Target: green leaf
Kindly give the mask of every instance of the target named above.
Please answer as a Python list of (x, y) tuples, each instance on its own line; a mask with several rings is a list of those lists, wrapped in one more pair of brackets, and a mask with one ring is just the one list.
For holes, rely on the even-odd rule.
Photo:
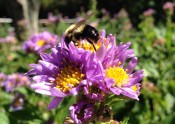
[(175, 116), (175, 112), (171, 114), (161, 121), (160, 120), (159, 124), (174, 124)]
[(13, 98), (12, 94), (4, 92), (0, 90), (0, 101), (1, 105), (3, 105), (11, 103)]
[(0, 110), (0, 123), (3, 124), (9, 124), (9, 119), (6, 113), (7, 112), (1, 112)]
[(166, 109), (167, 113), (171, 114), (170, 113), (174, 110), (173, 109), (175, 103), (175, 100), (173, 96), (169, 93), (167, 93), (165, 97), (166, 103)]
[(28, 95), (28, 91), (27, 91), (26, 87), (18, 87), (14, 89), (16, 90), (15, 91), (19, 92), (25, 95)]
[(119, 122), (119, 124), (128, 124), (128, 122), (129, 118), (125, 118), (124, 120)]

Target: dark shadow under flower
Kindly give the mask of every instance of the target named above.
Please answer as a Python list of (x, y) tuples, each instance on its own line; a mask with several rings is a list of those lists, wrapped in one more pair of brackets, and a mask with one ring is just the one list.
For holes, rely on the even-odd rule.
[(73, 122), (77, 124), (82, 124), (82, 123), (86, 124), (92, 121), (92, 118), (93, 120), (96, 113), (96, 109), (94, 105), (95, 104), (85, 102), (83, 101), (82, 101), (78, 103), (71, 106), (70, 105), (69, 111), (70, 109), (70, 114), (71, 118), (75, 121)]

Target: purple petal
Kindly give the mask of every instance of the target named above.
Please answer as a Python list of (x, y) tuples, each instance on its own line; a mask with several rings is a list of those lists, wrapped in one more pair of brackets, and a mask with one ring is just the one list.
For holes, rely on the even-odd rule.
[(133, 57), (130, 61), (125, 69), (127, 69), (127, 73), (129, 74), (132, 73), (136, 66), (138, 61), (137, 57)]
[(59, 105), (57, 104), (60, 104), (61, 100), (62, 102), (63, 97), (54, 97), (51, 102), (48, 106), (49, 111), (50, 110), (55, 108)]
[(144, 76), (145, 75), (141, 74), (137, 76), (138, 77), (133, 78), (132, 77), (126, 85), (123, 86), (132, 86), (139, 82), (141, 81), (139, 80), (142, 80)]
[(104, 76), (102, 75), (96, 75), (92, 77), (89, 79), (89, 81), (94, 82), (98, 81), (98, 82), (102, 83), (100, 82), (103, 82)]
[(42, 70), (42, 66), (38, 64), (30, 64), (28, 65), (36, 70), (40, 70), (38, 71)]
[(31, 85), (31, 89), (32, 88), (36, 90), (42, 90), (49, 91), (50, 90), (50, 86), (46, 85), (46, 82), (42, 82), (40, 83), (36, 83)]
[(70, 93), (71, 94), (75, 96), (76, 95), (79, 93), (80, 89), (82, 86), (82, 85), (86, 85), (87, 83), (87, 81), (86, 80), (82, 80), (80, 84), (74, 88), (73, 88), (69, 91)]
[(99, 61), (102, 61), (104, 58), (106, 54), (106, 49), (104, 45), (102, 45), (96, 52), (96, 56)]
[(96, 64), (97, 60), (95, 58), (95, 53), (92, 53), (89, 57), (86, 63), (86, 68), (89, 69), (85, 71), (87, 71), (92, 70), (96, 68)]
[(58, 73), (58, 68), (54, 65), (51, 63), (44, 61), (40, 60), (39, 62), (42, 66), (42, 69), (40, 73), (44, 75), (55, 76), (53, 75)]
[(38, 76), (34, 76), (33, 79), (35, 82), (40, 83), (38, 82), (43, 82), (48, 81), (48, 76), (46, 75), (36, 75)]
[(61, 41), (61, 47), (66, 48), (67, 48), (67, 44), (66, 46), (64, 39), (65, 39), (65, 34), (66, 36), (65, 32), (62, 36)]
[(135, 50), (130, 49), (128, 51), (127, 49), (128, 58), (131, 58), (135, 56), (134, 51)]
[(27, 76), (25, 75), (31, 75), (36, 74), (36, 71), (33, 69), (30, 70), (23, 75)]
[(140, 70), (132, 74), (132, 77), (135, 77), (143, 73), (145, 71), (142, 70)]
[(108, 88), (111, 88), (115, 82), (115, 80), (110, 78), (106, 78), (108, 79), (105, 79), (106, 84)]
[(111, 87), (110, 89), (114, 94), (119, 95), (123, 92), (122, 91), (120, 88), (116, 87)]
[(51, 92), (46, 90), (41, 89), (38, 89), (34, 91), (37, 92), (37, 93), (50, 96), (51, 94)]
[(93, 76), (95, 70), (90, 70), (86, 72), (86, 78), (89, 79)]
[(122, 94), (133, 99), (135, 99), (140, 100), (138, 98), (138, 94), (135, 92), (133, 92), (135, 91), (130, 88), (127, 88), (123, 87), (122, 89), (122, 93), (120, 94)]
[(119, 51), (125, 50), (129, 48), (131, 44), (131, 42), (127, 42), (126, 44), (122, 44), (122, 42), (118, 47)]
[(82, 52), (81, 58), (82, 62), (86, 62), (89, 56), (89, 53), (91, 52), (84, 52), (83, 54)]
[(63, 97), (67, 96), (67, 95), (55, 87), (50, 89), (51, 91), (51, 95), (57, 97)]
[(107, 31), (103, 30), (100, 32), (100, 36), (103, 38), (107, 37), (106, 36), (106, 32)]
[(49, 69), (49, 70), (53, 70), (56, 66), (55, 67), (52, 63), (41, 60), (39, 60), (39, 63), (43, 66)]
[(51, 60), (51, 56), (50, 55), (45, 53), (41, 53), (40, 55), (42, 59), (42, 60), (50, 62), (49, 61)]

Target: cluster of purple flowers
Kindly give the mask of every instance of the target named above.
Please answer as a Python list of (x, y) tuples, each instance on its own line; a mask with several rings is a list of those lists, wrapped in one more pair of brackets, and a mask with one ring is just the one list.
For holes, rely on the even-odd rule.
[(140, 82), (144, 76), (143, 70), (134, 71), (138, 61), (137, 57), (135, 55), (133, 50), (129, 48), (131, 44), (130, 42), (125, 44), (121, 43), (118, 45), (116, 45), (116, 36), (111, 34), (107, 36), (104, 30), (100, 32), (100, 38), (98, 42), (95, 46), (97, 48), (96, 52), (93, 48), (92, 45), (88, 43), (84, 38), (77, 47), (72, 42), (67, 46), (62, 38), (62, 45), (52, 48), (52, 52), (50, 54), (42, 53), (41, 56), (42, 60), (39, 60), (39, 64), (31, 64), (32, 69), (26, 74), (30, 75), (34, 75), (33, 79), (36, 83), (32, 84), (31, 87), (38, 93), (44, 94), (53, 97), (53, 99), (47, 108), (52, 109), (57, 107), (63, 99), (64, 97), (68, 96), (73, 95), (77, 97), (77, 102), (70, 107), (70, 116), (73, 121), (77, 124), (86, 123), (93, 121), (99, 121), (104, 122), (109, 121), (112, 117), (112, 111), (110, 107), (107, 103), (111, 98), (115, 99), (119, 96), (139, 100), (140, 88)]
[(0, 39), (0, 43), (6, 43), (15, 44), (16, 43), (16, 39), (15, 34), (14, 32), (10, 32), (8, 36), (4, 37), (1, 37)]
[(14, 92), (14, 89), (18, 87), (29, 86), (31, 83), (31, 81), (29, 77), (19, 73), (15, 73), (10, 75), (7, 75), (3, 73), (0, 73), (0, 83), (1, 87), (8, 93), (11, 93), (12, 97), (12, 102), (10, 106), (10, 111), (15, 111), (20, 110), (22, 109), (24, 104), (24, 100), (25, 96), (22, 94), (18, 92)]
[(40, 32), (42, 33), (32, 35), (30, 39), (24, 42), (23, 46), (23, 50), (27, 52), (32, 52), (38, 54), (39, 54), (46, 51), (47, 50), (57, 45), (59, 40), (59, 37), (58, 36), (45, 31), (46, 32)]
[[(174, 7), (174, 3), (172, 2), (166, 2), (163, 6), (162, 8), (165, 10), (166, 10), (171, 13), (169, 14), (172, 15), (173, 15)], [(146, 17), (153, 16), (151, 15), (155, 14), (155, 10), (151, 8), (147, 9), (147, 10), (143, 12), (143, 15)]]
[(0, 73), (0, 82), (1, 86), (5, 89), (6, 92), (13, 92), (16, 87), (29, 86), (31, 83), (30, 78), (28, 76), (24, 76), (23, 74), (16, 73), (9, 75), (5, 75), (4, 73)]

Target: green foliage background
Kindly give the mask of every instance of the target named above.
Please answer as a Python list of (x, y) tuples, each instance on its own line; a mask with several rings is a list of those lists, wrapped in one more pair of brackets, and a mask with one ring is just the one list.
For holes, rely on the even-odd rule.
[[(97, 29), (99, 30), (105, 29), (108, 34), (112, 33), (117, 35), (117, 43), (131, 41), (135, 53), (139, 60), (139, 64), (136, 69), (138, 70), (144, 68), (146, 76), (141, 83), (142, 85), (140, 99), (139, 101), (129, 100), (116, 102), (111, 105), (114, 113), (114, 119), (127, 123), (127, 119), (129, 117), (128, 124), (174, 124), (175, 116), (175, 67), (175, 24), (173, 20), (174, 15), (171, 15), (167, 12), (163, 10), (157, 11), (154, 16), (150, 16), (146, 17), (142, 15), (143, 11), (139, 11), (140, 13), (138, 26), (132, 27), (129, 16), (120, 16), (113, 18), (111, 17), (110, 13), (103, 13), (94, 7), (97, 1), (91, 0), (91, 4), (90, 9), (97, 13), (90, 21), (99, 23)], [(59, 124), (63, 123), (65, 117), (69, 116), (69, 106), (73, 103), (75, 103), (75, 98), (71, 97), (65, 99), (55, 110), (49, 111), (47, 110), (47, 106), (51, 100), (49, 97), (37, 94), (33, 90), (28, 87), (15, 88), (15, 92), (19, 92), (25, 94), (25, 100), (24, 109), (19, 111), (10, 111), (9, 108), (12, 101), (13, 93), (6, 93), (2, 87), (0, 90), (0, 124), (43, 124), (55, 122)], [(17, 72), (24, 73), (29, 70), (29, 64), (37, 62), (38, 56), (21, 51), (21, 46), (25, 37), (23, 40), (19, 40), (16, 44), (0, 44), (0, 72), (7, 74), (11, 74)], [(44, 26), (40, 25), (40, 31), (46, 30), (59, 35), (61, 37), (66, 28), (70, 25), (64, 22), (61, 22)], [(12, 26), (6, 24), (0, 24), (0, 36), (3, 37), (8, 35), (8, 28)], [(52, 1), (43, 0), (42, 7), (48, 8), (49, 6), (53, 6)], [(161, 21), (157, 20), (158, 15), (162, 14), (163, 11), (166, 18)], [(157, 7), (154, 0), (150, 0), (149, 5), (156, 8)], [(85, 11), (81, 11), (79, 15), (85, 15)], [(137, 11), (137, 7), (133, 7), (133, 11)], [(76, 4), (76, 2), (72, 0), (72, 3)], [(143, 1), (140, 1), (139, 7)], [(142, 9), (144, 10), (145, 5)], [(99, 19), (99, 14), (101, 18)]]

